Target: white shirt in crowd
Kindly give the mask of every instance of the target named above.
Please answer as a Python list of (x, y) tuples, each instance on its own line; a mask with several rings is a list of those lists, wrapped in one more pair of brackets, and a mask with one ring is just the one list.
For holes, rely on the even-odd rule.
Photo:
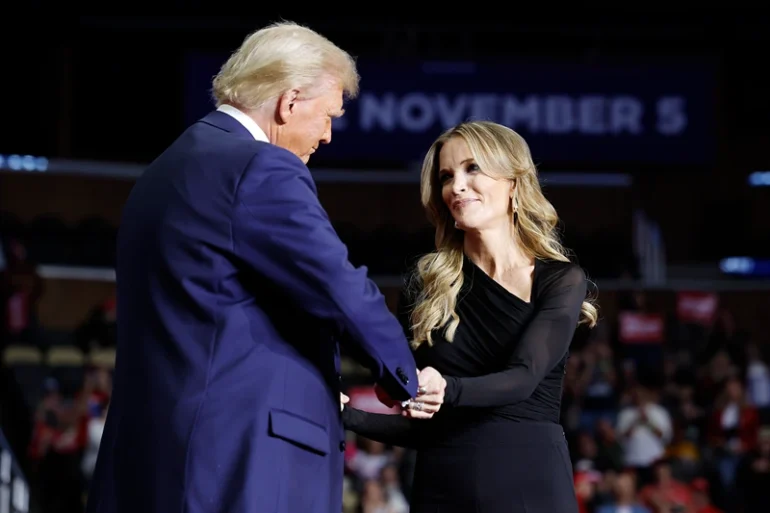
[(81, 470), (88, 480), (90, 480), (94, 471), (100, 444), (104, 429), (105, 423), (105, 418), (97, 417), (89, 420), (88, 425), (86, 446), (81, 463)]
[(375, 454), (370, 454), (363, 451), (357, 451), (349, 461), (348, 466), (357, 476), (363, 480), (375, 480), (379, 479), (382, 469), (392, 461), (392, 457), (389, 453)]
[(669, 413), (661, 406), (657, 404), (648, 404), (643, 407), (648, 422), (663, 434), (660, 438), (649, 426), (639, 423), (641, 408), (636, 406), (624, 408), (619, 415), (617, 425), (617, 433), (622, 436), (633, 426), (635, 426), (628, 436), (622, 439), (626, 464), (635, 467), (647, 467), (657, 460), (664, 456), (666, 447), (672, 438), (673, 430), (672, 423)]
[(747, 395), (750, 403), (758, 408), (765, 408), (770, 406), (770, 372), (766, 364), (760, 361), (755, 361), (748, 364), (747, 375)]

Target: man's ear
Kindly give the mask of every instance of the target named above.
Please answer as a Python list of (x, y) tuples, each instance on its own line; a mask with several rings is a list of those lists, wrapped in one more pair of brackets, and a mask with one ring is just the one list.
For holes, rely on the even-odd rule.
[(295, 105), (299, 96), (299, 91), (296, 89), (292, 89), (282, 94), (279, 98), (276, 107), (276, 121), (280, 124), (285, 124), (295, 111)]

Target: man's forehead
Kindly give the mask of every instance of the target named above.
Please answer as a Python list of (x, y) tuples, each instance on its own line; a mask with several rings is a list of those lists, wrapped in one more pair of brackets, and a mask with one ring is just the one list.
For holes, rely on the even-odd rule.
[(329, 98), (329, 107), (337, 111), (342, 111), (344, 103), (344, 89), (340, 86), (336, 86), (330, 91)]

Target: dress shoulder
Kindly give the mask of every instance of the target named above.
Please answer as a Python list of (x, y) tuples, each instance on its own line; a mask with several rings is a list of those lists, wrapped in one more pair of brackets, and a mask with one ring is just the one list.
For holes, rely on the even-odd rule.
[(567, 288), (578, 286), (587, 286), (588, 277), (584, 269), (577, 263), (552, 260), (543, 260), (541, 263), (541, 269), (535, 280), (535, 286), (536, 292), (539, 297), (555, 289)]

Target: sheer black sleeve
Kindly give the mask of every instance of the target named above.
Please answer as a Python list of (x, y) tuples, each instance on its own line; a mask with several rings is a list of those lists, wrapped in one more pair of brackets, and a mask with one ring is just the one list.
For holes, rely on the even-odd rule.
[(407, 274), (402, 277), (403, 281), (399, 294), (395, 315), (403, 330), (407, 339), (411, 342), (412, 338), (411, 327), (411, 313), (415, 303), (417, 294), (413, 280), (413, 274)]
[(345, 406), (343, 410), (342, 417), (345, 429), (375, 441), (390, 445), (408, 448), (416, 448), (419, 444), (422, 428), (421, 424), (429, 421), (404, 417), (398, 414), (380, 414), (368, 412)]
[(587, 287), (586, 276), (579, 266), (568, 266), (559, 272), (536, 298), (536, 313), (525, 330), (504, 371), (479, 377), (463, 378), (444, 376), (447, 382), (444, 405), (455, 407), (494, 407), (514, 404), (527, 399), (546, 375), (554, 368), (567, 352), (577, 326), (582, 303), (586, 297)]

